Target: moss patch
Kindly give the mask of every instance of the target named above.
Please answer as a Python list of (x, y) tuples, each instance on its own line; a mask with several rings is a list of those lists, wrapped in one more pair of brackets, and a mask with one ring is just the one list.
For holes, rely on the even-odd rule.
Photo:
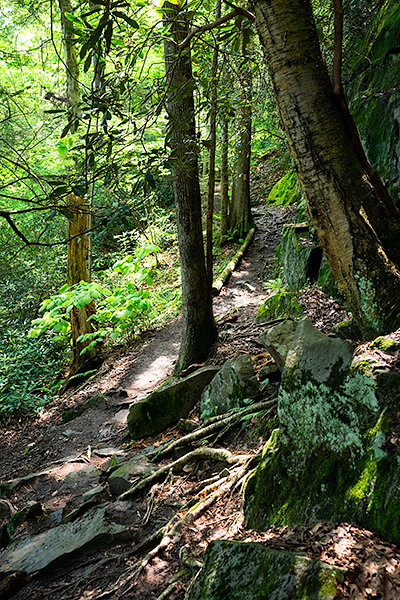
[(337, 520), (351, 522), (378, 532), (390, 542), (400, 544), (400, 457), (399, 450), (390, 456), (379, 448), (392, 421), (386, 412), (377, 419), (375, 424), (364, 436), (362, 448), (356, 456), (348, 451), (340, 455), (323, 449), (308, 454), (303, 460), (301, 469), (289, 443), (271, 444), (256, 472), (248, 480), (245, 491), (245, 514), (247, 527), (263, 530), (272, 525), (304, 524), (321, 520)]

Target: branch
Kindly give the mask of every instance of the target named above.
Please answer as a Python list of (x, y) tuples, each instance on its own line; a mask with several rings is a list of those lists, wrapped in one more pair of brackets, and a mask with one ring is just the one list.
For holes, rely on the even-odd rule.
[[(218, 19), (211, 23), (206, 24), (191, 31), (187, 37), (178, 45), (179, 50), (181, 51), (189, 46), (191, 41), (196, 35), (212, 29), (216, 28), (237, 16), (242, 15), (248, 18), (251, 22), (255, 22), (255, 16), (251, 13), (245, 9), (235, 6), (234, 5), (234, 10), (222, 17)], [(225, 2), (230, 6), (233, 6), (229, 2)]]
[[(26, 247), (31, 246), (49, 247), (53, 247), (57, 246), (64, 245), (70, 241), (83, 235), (91, 233), (100, 227), (100, 225), (97, 226), (75, 235), (68, 238), (62, 241), (58, 242), (52, 242), (46, 243), (37, 241), (29, 241), (26, 237), (23, 232), (19, 230), (17, 226), (10, 216), (11, 213), (4, 211), (0, 211), (0, 218), (4, 218), (10, 226), (14, 232), (24, 243)], [(39, 235), (39, 239), (44, 232)]]

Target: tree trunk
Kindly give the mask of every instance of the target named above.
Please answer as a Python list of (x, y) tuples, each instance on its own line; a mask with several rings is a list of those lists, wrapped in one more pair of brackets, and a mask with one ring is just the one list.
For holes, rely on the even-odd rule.
[(223, 116), (222, 119), (221, 129), (222, 133), (221, 138), (221, 203), (220, 216), (219, 239), (220, 246), (224, 243), (228, 228), (229, 202), (229, 178), (228, 157), (229, 125), (229, 120), (227, 116)]
[(78, 112), (80, 98), (79, 79), (79, 68), (76, 50), (76, 45), (71, 34), (68, 30), (68, 27), (71, 27), (71, 22), (65, 17), (65, 13), (71, 13), (73, 12), (70, 0), (59, 0), (59, 4), (61, 19), (62, 35), (67, 82), (66, 94), (69, 104), (69, 112), (70, 130), (73, 134), (77, 128), (77, 123), (76, 116)]
[[(209, 171), (208, 186), (207, 209), (207, 216), (206, 255), (206, 269), (209, 287), (212, 288), (213, 276), (213, 225), (214, 205), (215, 183), (215, 175), (216, 137), (217, 100), (217, 81), (218, 59), (218, 44), (216, 43), (213, 50), (211, 70), (210, 86), (211, 90), (210, 127), (210, 141), (211, 145), (209, 153)], [(221, 0), (217, 0), (216, 19), (221, 18)]]
[(250, 206), (250, 169), (252, 116), (251, 105), (252, 80), (250, 67), (244, 57), (242, 65), (238, 68), (238, 82), (240, 89), (235, 127), (236, 127), (235, 160), (232, 188), (232, 197), (229, 224), (231, 231), (236, 233), (236, 238), (244, 238), (253, 224)]
[(320, 51), (310, 0), (254, 0), (253, 5), (258, 31), (272, 80), (281, 120), (286, 132), (290, 149), (301, 187), (307, 199), (310, 216), (334, 276), (345, 297), (354, 319), (363, 334), (368, 338), (395, 329), (400, 326), (400, 226), (392, 207), (382, 200), (376, 185), (372, 181), (353, 144), (348, 123), (333, 92), (332, 85)]
[[(67, 232), (68, 241), (67, 270), (67, 280), (69, 287), (73, 286), (81, 281), (89, 281), (89, 276), (87, 268), (88, 238), (88, 234), (89, 208), (82, 197), (78, 196), (71, 192), (67, 198), (67, 204), (69, 211), (74, 214), (74, 218), (68, 219)], [(75, 374), (80, 365), (89, 358), (94, 355), (94, 350), (82, 356), (80, 353), (90, 342), (77, 342), (79, 336), (92, 332), (92, 328), (88, 317), (94, 313), (94, 305), (92, 303), (79, 309), (74, 307), (70, 314), (71, 329), (72, 335), (72, 350), (73, 354), (71, 363), (69, 367), (69, 376)]]
[[(75, 216), (67, 221), (67, 281), (70, 288), (81, 281), (89, 281), (90, 277), (87, 268), (87, 261), (89, 242), (90, 219), (89, 208), (84, 198), (71, 192), (67, 198), (67, 208)], [(70, 108), (70, 112), (71, 132), (75, 131), (77, 126), (76, 117), (78, 111), (80, 98), (79, 79), (79, 68), (75, 43), (68, 30), (70, 23), (65, 16), (66, 12), (72, 12), (70, 0), (59, 0), (67, 84), (66, 93)], [(87, 306), (79, 309), (74, 307), (70, 314), (72, 345), (72, 360), (69, 366), (68, 376), (74, 375), (80, 366), (89, 358), (94, 356), (95, 350), (82, 356), (81, 352), (90, 342), (77, 342), (79, 336), (93, 332), (88, 317), (95, 312), (94, 302)]]
[(177, 210), (177, 223), (182, 285), (182, 339), (179, 356), (175, 372), (179, 372), (193, 363), (200, 362), (205, 359), (213, 342), (217, 339), (217, 331), (213, 316), (211, 286), (207, 283), (202, 230), (201, 205), (195, 124), (192, 75), (190, 47), (180, 52), (176, 45), (188, 35), (188, 24), (184, 16), (180, 16), (180, 9), (178, 5), (167, 2), (162, 5), (166, 10), (163, 21), (168, 34), (164, 41), (164, 46), (167, 92), (167, 100), (166, 107), (169, 119), (168, 136), (168, 143), (171, 149), (170, 161), (172, 166), (174, 193)]

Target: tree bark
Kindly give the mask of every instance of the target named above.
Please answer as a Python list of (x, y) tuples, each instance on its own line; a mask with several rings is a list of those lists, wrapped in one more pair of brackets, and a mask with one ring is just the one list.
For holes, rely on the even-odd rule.
[(66, 94), (69, 104), (69, 114), (70, 130), (73, 134), (77, 128), (77, 116), (80, 99), (79, 76), (79, 67), (76, 50), (76, 45), (71, 34), (68, 30), (68, 27), (71, 27), (71, 22), (65, 16), (66, 12), (71, 13), (73, 12), (70, 0), (59, 0), (59, 4), (61, 20), (62, 34), (67, 83)]
[(190, 48), (180, 51), (178, 44), (188, 36), (189, 27), (186, 18), (180, 15), (180, 9), (178, 5), (166, 2), (162, 5), (166, 10), (163, 20), (167, 35), (164, 40), (164, 47), (167, 93), (166, 107), (169, 121), (168, 132), (168, 144), (171, 149), (170, 161), (172, 165), (173, 184), (177, 213), (178, 240), (180, 255), (182, 290), (182, 338), (179, 356), (175, 370), (176, 374), (191, 364), (200, 362), (205, 359), (213, 342), (217, 339), (217, 330), (213, 316), (211, 286), (208, 282), (206, 273), (202, 229), (201, 206), (193, 93), (193, 83)]
[[(90, 227), (90, 212), (88, 204), (82, 196), (78, 196), (71, 192), (67, 198), (67, 207), (74, 216), (67, 223), (67, 281), (70, 288), (81, 281), (89, 281), (90, 277), (87, 267), (88, 250), (90, 241), (88, 234)], [(72, 12), (71, 0), (59, 0), (67, 84), (66, 93), (69, 105), (70, 132), (74, 132), (77, 127), (77, 116), (80, 98), (79, 79), (79, 68), (75, 44), (68, 29), (70, 22), (65, 16), (66, 12)], [(74, 375), (83, 362), (95, 355), (95, 349), (81, 357), (81, 351), (90, 343), (76, 341), (80, 336), (92, 332), (92, 327), (88, 317), (95, 312), (94, 302), (87, 306), (79, 309), (74, 307), (70, 313), (72, 344), (72, 358), (69, 368), (68, 376)]]
[[(210, 139), (211, 145), (209, 153), (209, 171), (208, 186), (207, 209), (207, 224), (206, 247), (206, 268), (209, 287), (212, 287), (213, 275), (213, 224), (214, 204), (215, 182), (215, 168), (216, 146), (216, 139), (217, 99), (217, 81), (218, 59), (218, 43), (216, 43), (213, 50), (210, 81), (211, 95), (210, 124)], [(216, 19), (219, 19), (221, 15), (221, 0), (217, 0), (216, 13)]]
[(253, 0), (258, 31), (272, 80), (279, 111), (301, 187), (307, 199), (310, 215), (318, 237), (339, 287), (342, 291), (356, 323), (366, 338), (396, 329), (400, 324), (400, 226), (393, 209), (382, 197), (355, 149), (346, 119), (333, 91), (332, 85), (320, 51), (310, 0)]
[(250, 206), (250, 173), (251, 139), (252, 114), (251, 107), (252, 85), (252, 78), (250, 68), (245, 58), (240, 66), (237, 73), (237, 78), (240, 89), (236, 119), (235, 165), (232, 186), (232, 192), (231, 209), (229, 219), (230, 231), (236, 232), (236, 238), (244, 238), (253, 224)]
[(228, 157), (229, 125), (229, 119), (225, 114), (222, 118), (221, 131), (222, 131), (221, 140), (221, 203), (220, 216), (219, 239), (219, 245), (223, 244), (227, 235), (228, 227), (229, 203), (229, 176)]
[[(67, 204), (69, 211), (75, 216), (68, 219), (67, 230), (68, 243), (67, 248), (67, 280), (69, 287), (73, 286), (81, 281), (89, 281), (89, 275), (87, 267), (88, 239), (89, 206), (85, 202), (83, 198), (71, 192), (67, 198)], [(81, 352), (90, 342), (77, 342), (79, 336), (92, 332), (91, 322), (87, 318), (95, 312), (94, 304), (92, 303), (81, 308), (74, 307), (70, 314), (70, 318), (72, 338), (72, 359), (69, 369), (69, 376), (74, 375), (82, 363), (95, 354), (94, 350), (81, 356)]]

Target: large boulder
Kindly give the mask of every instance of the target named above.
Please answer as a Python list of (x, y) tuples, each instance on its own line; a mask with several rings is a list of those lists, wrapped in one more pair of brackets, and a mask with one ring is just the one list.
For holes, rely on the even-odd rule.
[(333, 600), (336, 596), (337, 583), (344, 578), (344, 570), (319, 561), (287, 552), (270, 549), (261, 544), (219, 540), (210, 542), (206, 552), (203, 567), (189, 595), (189, 600), (257, 600), (261, 599), (276, 600)]
[(213, 380), (204, 390), (201, 397), (201, 418), (206, 419), (216, 415), (222, 414), (232, 409), (238, 409), (243, 407), (260, 392), (259, 384), (254, 372), (253, 362), (250, 355), (244, 354), (227, 361)]
[(161, 431), (182, 418), (186, 418), (199, 400), (202, 392), (219, 371), (219, 367), (210, 366), (199, 369), (185, 378), (170, 381), (151, 393), (148, 397), (131, 405), (127, 419), (128, 429), (133, 439), (138, 439)]
[(339, 346), (339, 341), (311, 330), (310, 323), (303, 321), (299, 325), (286, 361), (278, 401), (279, 431), (275, 431), (265, 448), (259, 467), (247, 482), (245, 497), (245, 510), (247, 526), (257, 529), (266, 529), (272, 524), (304, 524), (321, 520), (334, 520), (352, 522), (378, 532), (390, 542), (400, 544), (400, 425), (399, 420), (400, 374), (384, 367), (372, 357), (358, 356), (353, 360), (350, 346)]

